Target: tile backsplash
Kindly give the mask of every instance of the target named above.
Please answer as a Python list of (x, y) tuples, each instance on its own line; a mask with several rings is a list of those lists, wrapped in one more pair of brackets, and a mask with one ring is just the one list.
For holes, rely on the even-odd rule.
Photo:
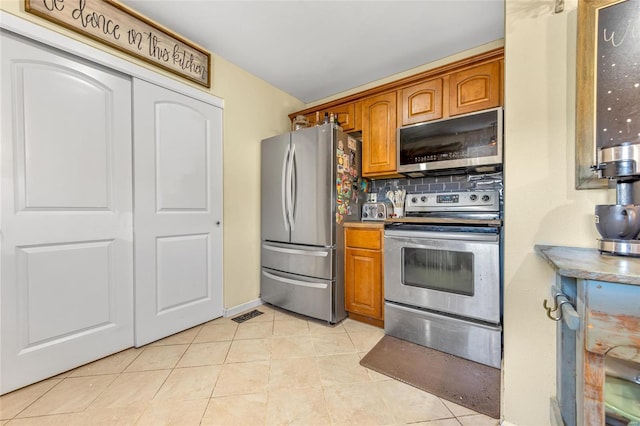
[(406, 190), (407, 194), (418, 193), (443, 192), (457, 192), (486, 189), (487, 190), (499, 190), (502, 196), (503, 184), (503, 175), (501, 171), (500, 173), (466, 175), (462, 174), (454, 175), (432, 176), (417, 178), (404, 178), (373, 180), (370, 183), (368, 193), (377, 193), (377, 200), (382, 201), (387, 199), (386, 195), (387, 191), (392, 190), (402, 189)]

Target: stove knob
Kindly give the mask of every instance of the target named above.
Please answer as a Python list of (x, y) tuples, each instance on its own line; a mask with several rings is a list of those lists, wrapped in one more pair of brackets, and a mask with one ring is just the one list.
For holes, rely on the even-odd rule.
[(378, 218), (383, 218), (384, 216), (382, 212), (380, 212), (377, 214)]
[(414, 198), (413, 196), (411, 200), (412, 202), (413, 203), (417, 203), (418, 199), (418, 198), (414, 196)]
[(469, 197), (471, 201), (476, 201), (478, 197), (477, 196), (476, 194), (471, 194), (470, 197)]
[(423, 196), (419, 199), (423, 202), (426, 202), (427, 198), (426, 196)]
[(367, 212), (364, 212), (363, 215), (364, 218), (367, 218), (368, 216)]
[(482, 201), (487, 202), (491, 199), (490, 198), (489, 195), (483, 195), (482, 197)]

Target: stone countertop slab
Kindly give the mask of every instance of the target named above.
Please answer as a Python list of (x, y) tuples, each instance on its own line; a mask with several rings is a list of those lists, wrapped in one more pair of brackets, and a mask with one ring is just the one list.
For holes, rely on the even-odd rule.
[(535, 245), (535, 249), (560, 275), (570, 277), (640, 286), (640, 258), (602, 254), (597, 249), (557, 246)]

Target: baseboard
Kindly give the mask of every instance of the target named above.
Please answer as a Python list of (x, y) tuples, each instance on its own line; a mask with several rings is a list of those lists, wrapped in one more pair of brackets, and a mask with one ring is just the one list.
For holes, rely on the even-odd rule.
[(234, 316), (261, 305), (263, 304), (262, 300), (258, 298), (254, 300), (232, 307), (223, 309), (223, 315), (225, 318)]
[(383, 320), (371, 318), (363, 315), (357, 314), (352, 312), (348, 312), (348, 317), (356, 321), (363, 322), (376, 327), (384, 329), (384, 322)]
[(550, 424), (553, 426), (565, 426), (557, 399), (556, 397), (550, 397)]

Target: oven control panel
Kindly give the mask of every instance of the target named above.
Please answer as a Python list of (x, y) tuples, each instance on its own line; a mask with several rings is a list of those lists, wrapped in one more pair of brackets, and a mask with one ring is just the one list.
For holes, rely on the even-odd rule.
[(426, 212), (449, 211), (481, 211), (494, 212), (499, 210), (499, 192), (496, 190), (487, 190), (483, 191), (476, 191), (441, 193), (433, 193), (407, 194), (405, 209), (408, 212)]

